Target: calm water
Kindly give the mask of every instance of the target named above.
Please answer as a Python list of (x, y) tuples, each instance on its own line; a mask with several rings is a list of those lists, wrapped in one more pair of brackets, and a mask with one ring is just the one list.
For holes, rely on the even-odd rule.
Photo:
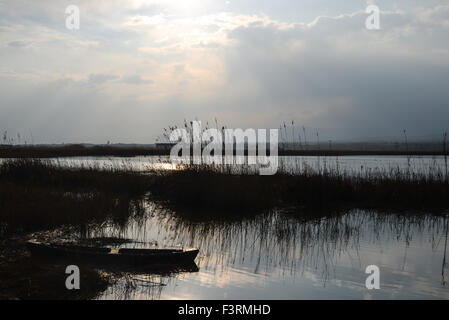
[[(307, 219), (298, 214), (278, 212), (236, 222), (187, 222), (151, 203), (147, 207), (149, 218), (133, 222), (120, 230), (110, 227), (91, 235), (128, 237), (140, 242), (157, 242), (160, 246), (181, 244), (200, 248), (201, 252), (196, 261), (200, 271), (163, 276), (144, 274), (131, 274), (122, 278), (100, 295), (99, 299), (413, 299), (424, 298), (449, 299), (449, 285), (445, 282), (449, 275), (449, 267), (444, 262), (447, 243), (449, 218), (437, 217), (406, 218), (400, 216), (353, 210), (338, 216)], [(373, 264), (380, 268), (381, 290), (369, 290), (365, 288), (366, 267)], [(126, 245), (139, 247), (147, 245), (140, 243)]]

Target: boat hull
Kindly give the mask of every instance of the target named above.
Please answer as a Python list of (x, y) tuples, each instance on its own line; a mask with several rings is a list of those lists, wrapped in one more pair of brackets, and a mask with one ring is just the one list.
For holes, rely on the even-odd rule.
[(38, 242), (30, 241), (27, 246), (32, 255), (39, 258), (58, 259), (67, 259), (73, 261), (77, 261), (89, 263), (122, 264), (126, 265), (143, 266), (149, 265), (153, 266), (164, 265), (184, 265), (193, 263), (199, 251), (198, 249), (126, 249), (112, 250), (108, 248), (95, 248), (76, 246), (71, 246), (48, 244)]

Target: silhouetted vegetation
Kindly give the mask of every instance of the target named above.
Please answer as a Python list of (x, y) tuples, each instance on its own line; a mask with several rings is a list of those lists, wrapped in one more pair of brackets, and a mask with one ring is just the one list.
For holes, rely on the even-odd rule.
[(83, 156), (81, 157), (94, 156), (105, 156), (128, 157), (137, 156), (160, 155), (169, 155), (170, 150), (158, 149), (151, 147), (138, 146), (140, 147), (129, 146), (97, 145), (88, 146), (80, 144), (72, 144), (68, 145), (43, 146), (35, 145), (0, 145), (0, 158), (45, 158), (68, 157)]
[(276, 207), (291, 206), (315, 208), (339, 208), (353, 207), (376, 208), (417, 209), (449, 209), (449, 185), (444, 170), (431, 175), (395, 170), (376, 172), (366, 171), (353, 175), (342, 172), (326, 170), (315, 171), (305, 170), (296, 174), (278, 173), (272, 176), (260, 176), (256, 174), (244, 173), (237, 174), (205, 165), (195, 166), (188, 166), (181, 170), (165, 171), (155, 171), (151, 174), (144, 174), (125, 169), (85, 167), (77, 168), (63, 167), (43, 160), (21, 159), (5, 161), (0, 166), (0, 222), (3, 233), (19, 231), (28, 232), (65, 225), (74, 225), (82, 229), (90, 225), (112, 219), (118, 223), (126, 222), (130, 215), (141, 211), (142, 199), (146, 194), (153, 199), (164, 201), (167, 205), (190, 210), (199, 215), (208, 210), (220, 211), (238, 215), (260, 213)]
[(222, 211), (240, 214), (259, 213), (275, 207), (292, 206), (311, 208), (346, 208), (350, 207), (371, 208), (418, 209), (449, 209), (449, 185), (444, 172), (440, 171), (433, 175), (429, 175), (395, 170), (376, 172), (367, 171), (354, 175), (343, 172), (333, 171), (311, 171), (306, 170), (297, 174), (280, 173), (270, 176), (260, 176), (256, 174), (234, 174), (208, 166), (189, 166), (182, 170), (163, 173), (157, 176), (151, 190), (153, 195), (165, 200), (175, 207), (194, 209), (200, 211)]
[(81, 231), (90, 225), (110, 219), (118, 223), (126, 221), (133, 214), (140, 211), (141, 204), (140, 200), (148, 189), (148, 184), (145, 177), (131, 171), (113, 169), (77, 168), (63, 168), (45, 161), (29, 159), (7, 160), (0, 165), (0, 224), (2, 233), (29, 232), (53, 228), (63, 225), (77, 226)]
[(17, 261), (5, 268), (0, 266), (0, 296), (0, 300), (13, 298), (17, 299), (26, 300), (30, 299), (34, 300), (38, 299), (65, 300), (69, 299), (82, 300), (94, 299), (98, 294), (106, 289), (109, 284), (109, 280), (94, 269), (87, 267), (80, 266), (80, 281), (82, 285), (79, 290), (67, 290), (65, 286), (66, 277), (65, 270), (67, 265), (57, 264), (41, 264), (29, 259)]
[[(93, 156), (98, 157), (102, 156), (121, 157), (148, 156), (166, 156), (170, 154), (170, 149), (141, 146), (96, 145), (88, 146), (77, 144), (72, 145), (61, 145), (49, 146), (27, 145), (0, 145), (0, 158), (49, 158), (72, 157), (88, 157)], [(306, 149), (293, 149), (298, 146), (293, 145), (285, 145), (285, 149), (281, 144), (278, 154), (282, 156), (339, 156), (362, 155), (405, 155), (422, 156), (426, 155), (431, 156), (444, 155), (445, 151), (438, 148), (409, 150), (383, 149), (378, 149), (374, 146), (373, 149), (358, 149), (345, 146), (344, 149), (339, 149), (338, 144), (334, 149), (326, 148), (322, 148), (318, 149), (318, 146), (309, 145)]]

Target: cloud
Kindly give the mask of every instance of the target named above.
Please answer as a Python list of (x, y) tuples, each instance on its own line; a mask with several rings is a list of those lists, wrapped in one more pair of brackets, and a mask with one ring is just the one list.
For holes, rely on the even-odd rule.
[(8, 46), (13, 47), (20, 48), (25, 47), (31, 44), (29, 43), (31, 42), (23, 41), (12, 41), (8, 43)]
[[(233, 30), (228, 36), (237, 44), (226, 51), (227, 84), (222, 93), (226, 102), (215, 105), (217, 109), (225, 108), (236, 111), (244, 106), (242, 118), (246, 119), (251, 114), (259, 114), (258, 121), (264, 121), (267, 126), (289, 120), (320, 128), (336, 128), (347, 137), (379, 137), (398, 134), (404, 128), (416, 135), (442, 132), (448, 128), (446, 121), (449, 117), (449, 94), (446, 88), (449, 87), (449, 62), (447, 53), (448, 44), (443, 33), (435, 30), (433, 24), (421, 21), (414, 17), (398, 12), (383, 15), (382, 30), (374, 32), (364, 29), (365, 14), (359, 13), (326, 19), (320, 18), (311, 25), (296, 24), (286, 28), (274, 22), (263, 25), (251, 25)], [(433, 31), (432, 47), (443, 51), (432, 53), (428, 47), (421, 47), (422, 42), (428, 42), (431, 27)]]
[(89, 74), (88, 79), (89, 83), (94, 84), (102, 84), (115, 80), (119, 79), (119, 77), (115, 75), (111, 74)]
[(423, 11), (418, 13), (418, 19), (423, 23), (427, 25), (437, 26), (441, 26), (446, 29), (449, 28), (449, 3), (444, 5), (439, 5), (435, 7), (423, 10)]
[(136, 16), (132, 17), (126, 22), (124, 24), (125, 27), (141, 26), (152, 25), (157, 25), (165, 22), (167, 20), (166, 19), (163, 14), (157, 14), (159, 15), (151, 16)]
[(37, 6), (18, 0), (2, 7), (0, 15), (0, 58), (3, 62), (0, 68), (0, 85), (2, 95), (0, 127), (31, 129), (44, 140), (54, 136), (61, 140), (96, 141), (103, 139), (149, 142), (155, 138), (160, 127), (182, 122), (183, 118), (211, 119), (216, 118), (232, 127), (278, 127), (279, 123), (290, 120), (305, 126), (333, 130), (345, 138), (396, 135), (406, 128), (410, 134), (438, 133), (447, 128), (449, 93), (449, 45), (447, 38), (449, 15), (449, 6), (441, 1), (396, 0), (394, 5), (381, 5), (381, 30), (369, 31), (365, 29), (366, 14), (359, 4), (348, 9), (355, 1), (347, 1), (342, 9), (330, 1), (324, 1), (331, 10), (304, 8), (314, 13), (313, 18), (300, 21), (294, 18), (294, 10), (284, 4), (284, 8), (261, 11), (257, 5), (248, 9), (241, 4), (232, 3), (232, 12), (209, 1), (195, 12), (175, 1), (158, 0), (153, 2), (116, 0), (92, 2), (80, 0), (81, 29), (74, 33), (64, 28), (64, 9), (67, 1), (58, 6), (53, 1), (43, 0)]
[(149, 79), (144, 79), (139, 75), (131, 75), (129, 76), (125, 76), (121, 78), (121, 82), (128, 84), (140, 85), (145, 84), (151, 84), (155, 82)]

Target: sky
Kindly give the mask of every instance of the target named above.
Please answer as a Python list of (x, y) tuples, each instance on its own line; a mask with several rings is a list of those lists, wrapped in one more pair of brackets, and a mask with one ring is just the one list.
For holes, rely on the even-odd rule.
[[(324, 140), (400, 139), (404, 130), (413, 138), (439, 138), (449, 127), (449, 1), (421, 0), (241, 0), (237, 1), (205, 0), (57, 0), (0, 0), (0, 132), (29, 143), (107, 143), (153, 143), (165, 127), (182, 124), (185, 119), (207, 121), (233, 128), (277, 128), (284, 122), (320, 132)], [(368, 30), (365, 25), (367, 6), (375, 4), (380, 10), (380, 30)], [(66, 28), (66, 8), (70, 5), (78, 6), (80, 14), (80, 29)]]

